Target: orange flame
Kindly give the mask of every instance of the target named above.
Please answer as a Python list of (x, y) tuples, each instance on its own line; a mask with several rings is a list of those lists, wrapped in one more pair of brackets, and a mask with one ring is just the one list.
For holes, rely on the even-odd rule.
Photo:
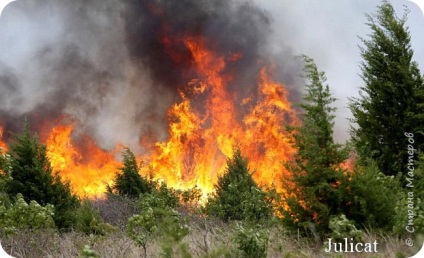
[[(233, 149), (237, 145), (241, 150), (243, 155), (248, 158), (250, 168), (255, 172), (253, 177), (260, 186), (275, 186), (278, 192), (282, 192), (281, 178), (288, 174), (282, 163), (291, 158), (296, 151), (290, 144), (291, 136), (285, 129), (285, 125), (297, 125), (299, 121), (288, 100), (288, 93), (284, 86), (271, 79), (272, 69), (265, 66), (261, 69), (257, 81), (257, 97), (249, 96), (239, 96), (228, 89), (233, 77), (225, 72), (226, 66), (232, 62), (237, 62), (243, 58), (242, 53), (230, 53), (225, 56), (220, 56), (208, 49), (201, 38), (187, 37), (182, 41), (191, 54), (196, 74), (179, 92), (181, 100), (168, 109), (169, 127), (169, 139), (164, 142), (157, 142), (151, 149), (151, 153), (142, 157), (150, 166), (143, 167), (142, 173), (150, 176), (153, 171), (153, 179), (163, 180), (171, 187), (178, 189), (189, 189), (197, 186), (203, 192), (203, 197), (212, 192), (218, 177), (224, 172), (227, 157), (231, 157)], [(47, 154), (54, 170), (59, 172), (63, 179), (69, 181), (74, 192), (81, 197), (101, 197), (105, 193), (107, 184), (111, 184), (120, 165), (116, 158), (118, 147), (109, 153), (100, 149), (90, 137), (85, 137), (83, 146), (73, 144), (72, 137), (74, 125), (60, 125), (53, 128), (47, 135), (45, 142), (47, 146)], [(245, 110), (244, 115), (239, 114), (241, 109)], [(168, 44), (172, 44), (171, 39), (167, 39)], [(0, 127), (0, 140), (2, 131)]]
[(3, 127), (0, 126), (0, 153), (3, 152), (3, 153), (7, 151), (7, 145), (6, 143), (2, 141), (3, 131)]
[[(192, 92), (191, 83), (186, 89), (180, 91), (181, 102), (172, 106), (168, 113), (170, 124), (168, 141), (156, 143), (153, 153), (149, 160), (154, 172), (154, 178), (165, 180), (172, 188), (185, 189), (197, 186), (202, 190), (204, 196), (212, 191), (218, 176), (223, 173), (226, 163), (226, 157), (231, 157), (234, 146), (238, 145), (241, 149), (244, 156), (248, 157), (250, 167), (255, 171), (254, 178), (260, 185), (269, 186), (273, 184), (278, 190), (282, 191), (280, 180), (286, 172), (281, 163), (290, 158), (295, 151), (289, 143), (291, 137), (283, 126), (297, 124), (298, 120), (287, 99), (288, 94), (285, 88), (271, 79), (267, 68), (262, 68), (258, 80), (258, 100), (243, 119), (236, 119), (237, 96), (228, 91), (227, 86), (232, 77), (221, 74), (225, 67), (225, 60), (234, 60), (234, 54), (228, 58), (216, 56), (206, 48), (202, 41), (194, 38), (185, 38), (185, 44), (192, 54), (198, 75), (197, 84), (202, 86), (195, 93), (193, 98), (200, 95), (206, 95), (205, 107), (207, 111), (203, 114), (193, 109), (190, 101), (184, 92)], [(244, 99), (239, 101), (245, 104), (248, 102)]]
[(90, 155), (84, 157), (79, 150), (72, 145), (71, 140), (71, 134), (74, 128), (70, 125), (60, 125), (53, 128), (46, 141), (47, 149), (47, 155), (49, 158), (53, 169), (59, 172), (63, 180), (69, 181), (74, 193), (81, 197), (102, 197), (106, 191), (106, 185), (112, 183), (119, 164), (115, 159), (113, 153), (108, 153), (100, 149), (90, 138), (86, 137), (85, 142), (85, 147), (87, 151), (84, 151), (85, 155)]

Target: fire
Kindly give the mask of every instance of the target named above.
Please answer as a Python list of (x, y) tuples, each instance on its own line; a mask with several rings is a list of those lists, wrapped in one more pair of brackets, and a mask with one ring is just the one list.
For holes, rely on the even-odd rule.
[(3, 133), (3, 127), (0, 126), (0, 153), (2, 152), (6, 152), (7, 150), (7, 145), (6, 143), (2, 141)]
[[(284, 127), (288, 125), (298, 125), (299, 121), (288, 100), (288, 93), (285, 87), (272, 79), (273, 68), (263, 64), (255, 84), (257, 91), (253, 96), (241, 96), (229, 88), (235, 77), (226, 70), (227, 66), (240, 61), (243, 57), (243, 53), (218, 54), (208, 48), (208, 44), (200, 37), (185, 37), (182, 42), (191, 55), (192, 78), (187, 78), (187, 84), (179, 90), (180, 100), (168, 109), (169, 129), (169, 137), (167, 141), (157, 142), (151, 146), (143, 146), (144, 150), (150, 148), (150, 152), (141, 154), (139, 158), (150, 166), (143, 167), (142, 174), (152, 176), (156, 180), (163, 180), (171, 187), (178, 189), (187, 189), (198, 187), (205, 197), (212, 192), (218, 177), (224, 172), (227, 158), (232, 156), (233, 148), (237, 145), (241, 150), (243, 155), (248, 158), (250, 168), (254, 172), (253, 177), (260, 186), (275, 186), (278, 192), (282, 192), (281, 178), (289, 174), (281, 163), (290, 159), (296, 150), (290, 144), (291, 136)], [(70, 182), (73, 192), (82, 197), (100, 197), (104, 195), (107, 183), (111, 185), (121, 163), (117, 159), (119, 146), (110, 152), (100, 149), (89, 136), (83, 136), (83, 141), (78, 141), (77, 145), (73, 139), (74, 124), (61, 124), (54, 127), (43, 137), (47, 148), (47, 153), (54, 171), (58, 171), (63, 179)], [(173, 38), (166, 38), (166, 44), (172, 46)]]
[(83, 156), (80, 150), (74, 147), (71, 141), (71, 135), (74, 128), (70, 125), (60, 125), (53, 128), (46, 141), (47, 149), (47, 155), (54, 171), (58, 171), (63, 180), (69, 181), (74, 193), (81, 197), (102, 197), (106, 191), (106, 185), (112, 183), (119, 164), (115, 159), (113, 153), (109, 153), (102, 150), (96, 145), (92, 139), (85, 137), (84, 145), (85, 151)]
[[(286, 172), (281, 162), (287, 161), (295, 151), (290, 144), (290, 134), (285, 130), (284, 125), (293, 125), (298, 123), (296, 115), (287, 99), (288, 94), (285, 88), (271, 79), (269, 75), (270, 71), (267, 67), (262, 67), (258, 80), (258, 99), (254, 104), (252, 100), (239, 99), (237, 95), (229, 93), (228, 85), (231, 81), (231, 76), (223, 73), (226, 63), (241, 59), (240, 55), (219, 56), (206, 48), (206, 44), (201, 39), (188, 37), (183, 40), (192, 55), (197, 74), (196, 83), (200, 87), (194, 88), (192, 82), (180, 91), (181, 101), (171, 107), (168, 113), (170, 124), (168, 141), (156, 143), (152, 156), (148, 158), (153, 170), (155, 178), (164, 180), (172, 187), (180, 189), (186, 189), (198, 186), (203, 192), (204, 196), (212, 191), (218, 176), (224, 172), (227, 157), (231, 157), (233, 148), (239, 145), (244, 156), (248, 157), (250, 167), (255, 171), (254, 178), (261, 186), (275, 185), (278, 191), (282, 191), (280, 180)], [(251, 103), (250, 111), (241, 119), (237, 117), (236, 109)], [(201, 95), (203, 99), (204, 113), (194, 108), (192, 104)], [(187, 94), (191, 94), (192, 98), (188, 99)]]

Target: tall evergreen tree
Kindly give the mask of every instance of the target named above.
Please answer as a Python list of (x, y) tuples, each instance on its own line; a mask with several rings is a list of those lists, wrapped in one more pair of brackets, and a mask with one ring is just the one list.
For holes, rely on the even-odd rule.
[(128, 147), (122, 152), (123, 160), (123, 166), (120, 168), (118, 173), (116, 174), (115, 183), (110, 190), (120, 195), (127, 196), (133, 198), (138, 198), (142, 193), (146, 193), (151, 192), (154, 187), (152, 182), (143, 177), (139, 174), (140, 168), (134, 155)]
[(218, 182), (215, 186), (215, 193), (210, 197), (206, 206), (206, 210), (208, 214), (218, 217), (226, 221), (233, 220), (239, 220), (258, 221), (262, 219), (270, 217), (272, 213), (272, 209), (271, 204), (267, 201), (265, 192), (262, 191), (255, 182), (252, 177), (252, 172), (249, 170), (246, 159), (242, 157), (240, 149), (235, 149), (233, 157), (227, 160), (227, 166), (223, 175), (218, 178)]
[(352, 137), (360, 157), (370, 157), (376, 161), (380, 170), (387, 175), (395, 175), (404, 170), (407, 156), (407, 141), (405, 133), (415, 133), (415, 148), (422, 151), (424, 146), (424, 83), (416, 62), (412, 60), (413, 56), (413, 51), (410, 44), (411, 36), (405, 24), (407, 20), (407, 11), (401, 19), (397, 18), (393, 8), (387, 1), (383, 1), (375, 15), (367, 15), (371, 33), (368, 39), (361, 39), (364, 46), (360, 48), (363, 60), (361, 64), (362, 76), (365, 85), (361, 87), (360, 97), (351, 99), (350, 107), (354, 117), (353, 121), (358, 125), (352, 128)]
[(338, 144), (334, 143), (333, 136), (334, 117), (332, 113), (336, 110), (331, 105), (335, 100), (331, 95), (329, 85), (324, 85), (326, 80), (324, 72), (319, 72), (313, 60), (307, 56), (303, 56), (306, 63), (304, 70), (306, 79), (310, 82), (306, 85), (307, 92), (304, 97), (304, 102), (300, 106), (304, 111), (302, 118), (302, 126), (292, 128), (294, 139), (293, 145), (298, 150), (293, 160), (285, 165), (292, 174), (289, 179), (285, 179), (286, 190), (288, 195), (286, 200), (287, 208), (283, 212), (285, 220), (289, 224), (300, 228), (312, 225), (318, 231), (327, 230), (330, 216), (341, 213), (344, 205), (343, 200), (344, 196), (343, 191), (340, 187), (346, 179), (340, 164), (348, 158), (347, 149)]
[(23, 134), (15, 136), (14, 140), (10, 147), (11, 163), (12, 167), (11, 172), (11, 179), (7, 183), (6, 189), (8, 194), (15, 197), (18, 193), (22, 194), (26, 202), (34, 200), (41, 205), (54, 204), (55, 212), (54, 218), (56, 226), (62, 229), (71, 227), (75, 224), (76, 218), (74, 214), (75, 210), (79, 205), (77, 197), (71, 193), (70, 187), (69, 183), (63, 183), (60, 177), (57, 173), (53, 173), (50, 163), (46, 154), (46, 146), (41, 144), (36, 136), (32, 137), (29, 130), (28, 124), (26, 124)]

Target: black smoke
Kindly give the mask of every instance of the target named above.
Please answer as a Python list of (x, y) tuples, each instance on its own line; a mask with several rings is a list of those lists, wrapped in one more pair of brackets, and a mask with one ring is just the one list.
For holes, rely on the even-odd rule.
[[(167, 123), (166, 110), (180, 98), (177, 89), (196, 76), (193, 66), (193, 58), (182, 40), (188, 36), (202, 38), (207, 42), (207, 47), (223, 57), (235, 53), (243, 53), (241, 58), (227, 66), (223, 74), (233, 74), (233, 79), (228, 89), (244, 96), (256, 94), (255, 84), (261, 63), (269, 61), (268, 41), (271, 30), (272, 19), (268, 12), (257, 7), (251, 2), (219, 0), (130, 0), (126, 1), (106, 0), (19, 0), (12, 3), (4, 10), (0, 20), (0, 47), (5, 50), (0, 55), (0, 123), (4, 128), (3, 139), (22, 128), (24, 118), (28, 119), (31, 126), (41, 130), (47, 124), (53, 125), (65, 117), (77, 124), (78, 133), (89, 134), (104, 148), (112, 148), (117, 142), (137, 147), (141, 137), (148, 135), (160, 140), (166, 138)], [(277, 62), (276, 78), (295, 90), (298, 84), (299, 66), (288, 51), (285, 55), (274, 56), (272, 61)]]

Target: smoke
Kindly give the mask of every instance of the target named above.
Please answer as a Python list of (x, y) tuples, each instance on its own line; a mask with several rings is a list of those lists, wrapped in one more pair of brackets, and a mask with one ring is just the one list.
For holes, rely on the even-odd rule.
[[(70, 1), (48, 0), (19, 0), (6, 7), (0, 19), (0, 48), (8, 50), (0, 52), (0, 122), (5, 129), (4, 138), (21, 129), (25, 117), (29, 121), (31, 128), (39, 131), (40, 136), (62, 120), (77, 124), (74, 138), (87, 133), (103, 148), (110, 149), (120, 142), (137, 150), (142, 136), (148, 136), (160, 141), (167, 137), (167, 110), (178, 98), (177, 89), (193, 78), (193, 58), (181, 39), (188, 36), (202, 38), (209, 48), (222, 55), (242, 53), (242, 58), (228, 66), (224, 72), (234, 76), (229, 89), (242, 95), (255, 95), (255, 83), (261, 62), (267, 62), (270, 55), (268, 42), (272, 23), (269, 13), (255, 6), (253, 2), (192, 0), (175, 1), (167, 0), (120, 1), (108, 0), (82, 0)], [(293, 98), (298, 98), (300, 65), (292, 58), (293, 54), (288, 50), (275, 55), (272, 61), (277, 63), (277, 78), (291, 88)]]
[[(349, 139), (349, 128), (351, 124), (348, 119), (352, 117), (348, 104), (348, 97), (358, 97), (359, 88), (364, 84), (360, 76), (361, 72), (359, 67), (361, 60), (360, 51), (358, 45), (363, 45), (358, 37), (367, 38), (370, 32), (365, 14), (374, 14), (377, 10), (377, 6), (381, 4), (382, 0), (354, 1), (335, 1), (331, 0), (307, 1), (283, 1), (257, 0), (258, 4), (263, 8), (270, 11), (274, 21), (271, 25), (272, 32), (269, 41), (269, 48), (271, 52), (276, 53), (283, 52), (289, 49), (297, 55), (306, 54), (314, 59), (319, 69), (326, 73), (332, 94), (337, 98), (335, 105), (337, 109), (335, 123), (335, 141), (343, 142)], [(414, 51), (414, 58), (419, 64), (422, 72), (424, 68), (424, 19), (422, 11), (415, 4), (405, 0), (390, 0), (398, 17), (402, 17), (406, 8), (410, 9), (406, 25), (409, 29), (411, 34), (411, 44)], [(287, 61), (286, 65), (293, 64)]]

